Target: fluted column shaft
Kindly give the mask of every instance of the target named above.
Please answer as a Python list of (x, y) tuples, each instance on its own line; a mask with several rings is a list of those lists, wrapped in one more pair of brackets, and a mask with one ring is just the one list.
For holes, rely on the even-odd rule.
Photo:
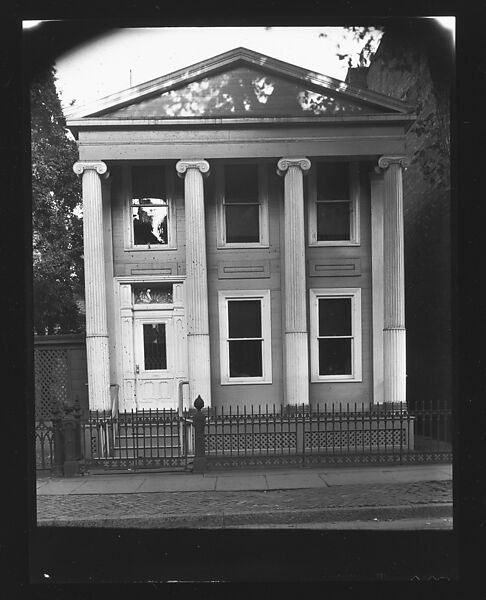
[(384, 355), (384, 403), (406, 403), (406, 340), (405, 317), (404, 241), (402, 168), (407, 166), (408, 162), (405, 157), (380, 157), (378, 164), (384, 171), (384, 329), (383, 333)]
[(86, 330), (86, 339), (89, 403), (90, 410), (110, 410), (111, 406), (110, 395), (110, 376), (106, 292), (105, 266), (102, 207), (102, 190), (100, 176), (108, 176), (106, 163), (100, 162), (78, 162), (72, 167), (75, 173), (82, 176), (84, 255), (85, 278)]
[(281, 158), (278, 163), (278, 173), (284, 176), (284, 265), (285, 283), (284, 295), (285, 301), (285, 333), (284, 337), (285, 349), (285, 370), (284, 374), (285, 386), (285, 404), (290, 405), (305, 404), (309, 403), (308, 347), (305, 257), (304, 198), (303, 183), (303, 173), (310, 168), (310, 161), (306, 158)]
[(206, 248), (203, 175), (209, 173), (209, 165), (207, 161), (201, 160), (180, 160), (175, 167), (180, 177), (184, 177), (186, 238), (186, 304), (189, 390), (192, 403), (198, 395), (202, 397), (207, 407), (211, 405), (209, 328)]

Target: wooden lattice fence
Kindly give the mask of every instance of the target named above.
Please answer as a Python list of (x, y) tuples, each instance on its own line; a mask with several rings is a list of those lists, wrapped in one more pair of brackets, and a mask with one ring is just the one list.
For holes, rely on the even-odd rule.
[(53, 409), (56, 405), (60, 407), (73, 404), (76, 398), (81, 407), (87, 407), (87, 374), (85, 336), (81, 335), (57, 335), (53, 336), (35, 336), (34, 341), (35, 398), (35, 412), (36, 420), (51, 420), (53, 415)]

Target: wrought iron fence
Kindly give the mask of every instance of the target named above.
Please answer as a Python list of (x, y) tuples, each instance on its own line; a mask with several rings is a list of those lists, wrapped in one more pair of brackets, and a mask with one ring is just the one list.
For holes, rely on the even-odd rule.
[(127, 411), (75, 411), (58, 420), (36, 422), (36, 456), (38, 469), (63, 472), (61, 461), (65, 459), (64, 474), (75, 469), (90, 470), (94, 469), (132, 471), (145, 469), (164, 470), (193, 468), (199, 470), (239, 466), (338, 464), (447, 462), (452, 460), (451, 410), (446, 408), (390, 406), (370, 407), (363, 404), (343, 404), (311, 408), (305, 405), (294, 407), (268, 406), (246, 409), (203, 408), (202, 401), (197, 404), (197, 411), (157, 410)]
[(270, 464), (344, 464), (355, 463), (448, 461), (452, 459), (450, 410), (417, 408), (411, 411), (402, 406), (384, 406), (371, 408), (358, 403), (311, 408), (305, 405), (294, 407), (269, 406), (239, 410), (206, 409), (205, 443), (207, 469), (243, 464), (254, 466)]
[(36, 469), (39, 473), (43, 471), (52, 474), (58, 473), (58, 467), (62, 458), (61, 453), (60, 424), (59, 420), (50, 420), (38, 419), (35, 423), (35, 447)]

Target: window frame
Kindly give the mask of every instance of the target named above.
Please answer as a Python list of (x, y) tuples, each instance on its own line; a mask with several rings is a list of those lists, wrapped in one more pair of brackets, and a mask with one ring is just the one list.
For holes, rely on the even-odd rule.
[[(173, 170), (167, 164), (152, 164), (143, 163), (129, 165), (125, 171), (124, 186), (126, 196), (125, 203), (125, 251), (136, 252), (141, 252), (164, 251), (176, 249), (176, 217), (175, 194), (174, 175)], [(132, 173), (132, 169), (138, 166), (159, 168), (164, 171), (164, 175), (166, 186), (168, 225), (167, 230), (168, 244), (142, 245), (134, 245), (134, 235), (132, 209), (133, 192)]]
[[(361, 304), (361, 288), (319, 288), (309, 290), (310, 300), (310, 335), (311, 357), (311, 382), (317, 383), (322, 382), (362, 382), (362, 327)], [(318, 313), (319, 309), (319, 300), (327, 298), (331, 299), (340, 298), (350, 298), (351, 300), (351, 374), (335, 375), (319, 375), (319, 317)]]
[[(260, 248), (269, 248), (269, 242), (268, 197), (268, 184), (267, 163), (254, 160), (242, 160), (237, 162), (224, 162), (220, 163), (215, 166), (215, 177), (217, 208), (217, 249)], [(258, 180), (259, 220), (259, 242), (226, 242), (226, 221), (225, 204), (224, 200), (225, 196), (225, 167), (233, 165), (242, 165), (245, 164), (253, 164), (257, 166)]]
[[(356, 162), (349, 162), (349, 185), (350, 197), (348, 201), (350, 205), (350, 240), (339, 240), (317, 241), (317, 203), (339, 203), (346, 202), (346, 200), (340, 199), (320, 201), (317, 200), (317, 165), (326, 162), (332, 164), (331, 161), (317, 160), (312, 163), (315, 168), (311, 168), (308, 177), (308, 191), (309, 195), (308, 210), (308, 226), (309, 246), (360, 246), (360, 210), (359, 177), (359, 164)], [(339, 162), (348, 162), (346, 161), (336, 161)]]
[[(270, 290), (224, 290), (219, 292), (219, 322), (220, 344), (220, 373), (221, 385), (231, 385), (272, 384), (272, 360), (271, 347), (272, 343), (271, 332), (271, 321)], [(230, 377), (229, 356), (229, 320), (228, 301), (238, 301), (257, 300), (261, 300), (261, 315), (262, 353), (262, 377)]]

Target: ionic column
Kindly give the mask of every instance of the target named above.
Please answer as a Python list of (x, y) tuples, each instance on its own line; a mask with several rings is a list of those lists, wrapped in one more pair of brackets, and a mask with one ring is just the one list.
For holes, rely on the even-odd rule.
[(186, 302), (189, 386), (191, 404), (198, 395), (202, 397), (206, 406), (211, 406), (209, 324), (205, 226), (203, 174), (207, 175), (209, 171), (209, 163), (204, 160), (181, 160), (176, 165), (176, 169), (180, 177), (184, 178), (185, 200), (186, 246)]
[(384, 328), (383, 333), (384, 355), (384, 400), (385, 404), (406, 403), (406, 340), (405, 317), (404, 241), (402, 168), (408, 167), (408, 158), (400, 156), (382, 156), (378, 162), (378, 167), (384, 171), (384, 240), (383, 248), (384, 288)]
[(308, 355), (308, 340), (306, 304), (305, 240), (303, 174), (312, 166), (308, 158), (281, 158), (277, 165), (279, 175), (284, 175), (284, 258), (285, 264), (284, 271), (285, 325), (284, 337), (285, 351), (285, 369), (284, 373), (285, 387), (285, 405), (307, 404), (309, 400)]
[(90, 410), (110, 410), (111, 406), (110, 396), (109, 351), (107, 317), (105, 266), (103, 232), (101, 176), (108, 177), (107, 165), (101, 161), (91, 162), (76, 162), (72, 168), (76, 174), (82, 176), (83, 224), (84, 246), (86, 323), (86, 339), (89, 403)]

